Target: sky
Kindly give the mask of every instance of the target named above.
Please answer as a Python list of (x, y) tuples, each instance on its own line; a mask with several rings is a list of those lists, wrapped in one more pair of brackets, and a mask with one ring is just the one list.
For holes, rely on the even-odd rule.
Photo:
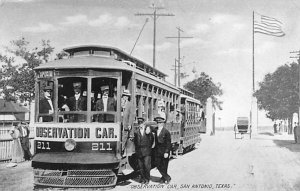
[[(153, 13), (152, 5), (165, 8), (157, 12), (174, 14), (174, 16), (162, 16), (157, 19), (156, 50), (156, 67), (168, 75), (168, 82), (174, 82), (174, 62), (177, 57), (178, 48), (177, 39), (171, 39), (165, 37), (176, 37), (178, 33), (176, 27), (180, 27), (183, 31), (180, 36), (193, 38), (181, 39), (181, 61), (183, 66), (180, 70), (190, 76), (181, 80), (181, 85), (194, 79), (197, 74), (204, 72), (210, 76), (215, 83), (221, 83), (224, 94), (218, 99), (223, 101), (223, 111), (216, 110), (216, 126), (233, 126), (237, 116), (249, 116), (251, 105), (252, 81), (252, 18), (253, 10), (257, 13), (275, 18), (283, 23), (283, 31), (287, 34), (283, 37), (275, 37), (256, 33), (254, 38), (255, 62), (255, 82), (256, 90), (266, 74), (274, 72), (279, 66), (296, 61), (289, 56), (296, 56), (289, 52), (300, 50), (300, 28), (298, 24), (300, 16), (300, 2), (296, 0), (142, 0), (10, 0), (0, 0), (0, 47), (9, 46), (10, 41), (24, 37), (32, 47), (39, 46), (42, 40), (50, 40), (50, 44), (55, 48), (55, 52), (59, 52), (64, 48), (76, 45), (101, 45), (112, 46), (130, 53), (147, 18), (149, 19), (133, 51), (133, 56), (151, 65), (153, 57), (152, 51), (153, 45), (153, 18), (145, 16), (136, 16), (135, 13)], [(264, 111), (259, 111), (259, 125), (270, 125), (271, 121), (266, 118)], [(195, 69), (196, 73), (191, 72)]]

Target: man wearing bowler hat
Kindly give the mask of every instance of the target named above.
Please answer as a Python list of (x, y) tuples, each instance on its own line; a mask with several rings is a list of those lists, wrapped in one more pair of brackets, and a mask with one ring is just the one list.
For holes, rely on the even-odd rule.
[(135, 154), (136, 154), (137, 159), (139, 168), (140, 169), (141, 181), (142, 184), (148, 184), (150, 180), (151, 161), (152, 147), (152, 146), (154, 139), (152, 132), (150, 130), (150, 126), (146, 127), (145, 123), (145, 119), (143, 117), (139, 117), (137, 118), (138, 122), (138, 127), (134, 133)]
[(162, 115), (157, 115), (154, 119), (157, 123), (158, 128), (155, 134), (155, 143), (154, 152), (155, 164), (162, 176), (160, 180), (160, 183), (164, 183), (168, 184), (171, 180), (171, 177), (167, 174), (169, 160), (171, 148), (171, 137), (170, 133), (165, 127), (165, 117)]
[[(43, 90), (44, 92), (44, 96), (39, 102), (39, 110), (40, 114), (53, 114), (54, 112), (53, 103), (51, 98), (52, 88), (51, 86), (45, 86)], [(42, 122), (49, 122), (53, 120), (53, 117), (51, 116), (42, 116)]]
[(86, 111), (87, 106), (86, 99), (85, 97), (81, 96), (81, 83), (79, 82), (75, 82), (77, 83), (73, 83), (74, 92), (74, 96), (69, 98), (68, 105), (71, 111)]
[[(81, 82), (77, 82), (73, 83), (74, 92), (74, 96), (69, 98), (68, 103), (69, 104), (67, 104), (71, 112), (72, 111), (86, 111), (87, 109), (87, 104), (86, 97), (81, 96)], [(80, 122), (85, 121), (85, 116), (78, 114), (72, 114), (74, 115), (70, 115), (70, 122)]]

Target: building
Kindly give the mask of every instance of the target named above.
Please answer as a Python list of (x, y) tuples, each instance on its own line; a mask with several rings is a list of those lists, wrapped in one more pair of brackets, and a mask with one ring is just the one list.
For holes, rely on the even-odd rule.
[(0, 127), (3, 126), (11, 126), (12, 123), (18, 121), (29, 121), (29, 109), (18, 103), (13, 101), (5, 101), (4, 99), (0, 99)]

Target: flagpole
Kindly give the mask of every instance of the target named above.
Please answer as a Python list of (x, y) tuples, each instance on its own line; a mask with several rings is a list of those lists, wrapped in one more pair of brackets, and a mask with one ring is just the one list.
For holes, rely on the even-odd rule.
[(252, 49), (252, 62), (253, 60), (252, 65), (252, 78), (253, 76), (252, 81), (253, 79), (252, 84), (253, 94), (255, 91), (255, 78), (254, 74), (255, 76), (254, 71), (255, 68), (254, 63), (254, 10), (253, 12), (253, 21), (252, 25), (253, 23), (252, 32), (252, 42), (253, 42), (252, 46), (253, 44)]
[(254, 81), (255, 83), (254, 76), (255, 78), (254, 73), (254, 68), (255, 70), (254, 65), (254, 10), (253, 13), (253, 20), (252, 25), (253, 23), (252, 28), (252, 86), (251, 101), (251, 120), (250, 118), (251, 122), (251, 130), (252, 132), (253, 124), (253, 94), (255, 90), (255, 85)]

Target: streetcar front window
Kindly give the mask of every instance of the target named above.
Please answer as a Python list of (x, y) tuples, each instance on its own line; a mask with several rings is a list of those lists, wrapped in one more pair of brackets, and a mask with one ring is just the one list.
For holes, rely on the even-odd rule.
[(38, 84), (39, 88), (39, 92), (38, 117), (38, 121), (41, 122), (52, 122), (54, 118), (54, 114), (55, 108), (53, 100), (54, 96), (53, 95), (53, 81), (45, 80), (40, 80)]
[(91, 102), (92, 117), (91, 121), (93, 122), (106, 123), (111, 123), (116, 122), (117, 100), (117, 79), (113, 78), (105, 77), (98, 77), (92, 79), (91, 90), (92, 90), (91, 97)]
[(78, 77), (64, 77), (66, 78), (62, 78), (58, 79), (58, 114), (58, 121), (61, 122), (86, 122), (87, 118), (86, 114), (87, 108), (87, 80), (86, 78)]

